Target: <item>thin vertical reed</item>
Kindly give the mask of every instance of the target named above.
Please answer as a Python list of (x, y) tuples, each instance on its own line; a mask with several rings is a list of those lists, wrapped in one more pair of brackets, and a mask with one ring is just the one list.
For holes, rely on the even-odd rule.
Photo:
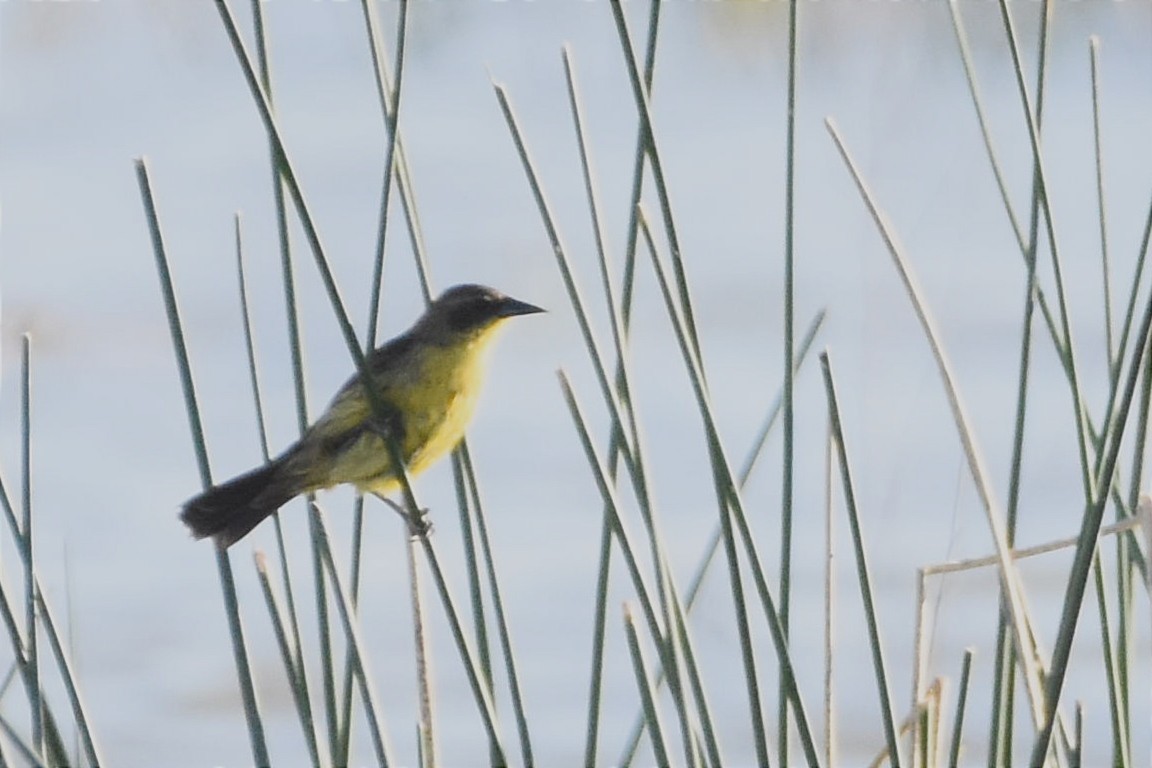
[[(684, 604), (689, 613), (695, 605), (704, 580), (722, 542), (723, 534), (721, 526), (717, 524), (695, 566), (686, 591)], [(782, 392), (779, 391), (746, 457), (739, 474), (738, 484), (741, 489), (746, 485), (762, 453), (763, 448), (782, 410)], [(825, 313), (821, 310), (807, 328), (801, 342), (795, 365), (797, 373), (808, 358), (813, 342), (824, 321)], [(646, 723), (643, 712), (638, 712), (631, 730), (625, 755), (630, 758), (636, 754)], [(658, 682), (664, 678), (658, 676)]]
[[(470, 485), (475, 484), (475, 478), (465, 468), (471, 466), (471, 459), (466, 445), (461, 444), (452, 456), (453, 479), (457, 497), (457, 509), (468, 588), (469, 606), (471, 610), (472, 629), (481, 676), (490, 696), (495, 696), (494, 682), (488, 626), (484, 600), (480, 558), (477, 547), (477, 526), (480, 514), (478, 494), (470, 494)], [(489, 744), (489, 751), (494, 755), (494, 745)], [(490, 562), (488, 570), (492, 573)]]
[[(93, 766), (103, 765), (83, 698), (78, 685), (76, 672), (68, 650), (64, 647), (51, 610), (38, 583), (35, 587), (41, 626), (59, 671), (72, 711), (77, 730), (76, 736), (85, 759)], [(51, 760), (59, 761), (58, 754), (62, 754), (63, 749), (58, 730), (50, 710), (46, 710), (44, 718), (45, 735), (48, 747), (47, 754)]]
[[(33, 701), (40, 694), (33, 686), (34, 682), (27, 659), (23, 635), (4, 584), (0, 579), (0, 620), (8, 636), (16, 668), (19, 673), (28, 701)], [(44, 629), (54, 649), (61, 648), (61, 653), (57, 655), (57, 661), (76, 714), (82, 740), (91, 761), (96, 754), (73, 675), (66, 656), (62, 652), (62, 646), (57, 642), (53, 623), (41, 590), (36, 588), (41, 614), (44, 618)], [(70, 760), (51, 709), (45, 709), (44, 717), (46, 756), (51, 763), (65, 764)], [(20, 536), (20, 526), (17, 513), (0, 477), (0, 506), (11, 535), (18, 541)]]
[[(313, 765), (320, 766), (321, 762), (302, 649), (302, 645), (281, 518), (277, 510), (273, 519), (281, 581), (285, 592), (285, 608), (282, 612), (273, 599), (271, 584), (268, 580), (266, 559), (261, 554), (256, 564), (265, 592), (266, 600), (275, 630), (278, 624), (287, 637), (280, 645), (282, 655), (304, 737)], [(265, 462), (270, 459), (265, 413), (259, 383), (256, 349), (249, 308), (242, 238), (241, 219), (238, 213), (234, 219), (235, 229), (236, 260), (240, 308), (245, 346), (262, 455)]]
[[(395, 169), (399, 124), (399, 119), (408, 25), (408, 0), (399, 0), (398, 9), (394, 67), (395, 78), (391, 89), (384, 89), (381, 65), (375, 66), (381, 98), (387, 100), (384, 109), (386, 135), (384, 151), (383, 174), (377, 241), (374, 255), (365, 349), (370, 352), (375, 346), (381, 296), (390, 205)], [(368, 0), (363, 1), (365, 21), (369, 36), (371, 52), (375, 60), (381, 53), (378, 30), (375, 20), (375, 6)]]
[(952, 726), (952, 738), (950, 742), (948, 764), (949, 768), (959, 768), (959, 762), (962, 743), (963, 729), (971, 675), (971, 668), (974, 655), (973, 649), (966, 648), (963, 656), (956, 708)]
[(43, 722), (45, 705), (40, 677), (40, 667), (37, 640), (37, 625), (32, 513), (31, 402), (31, 335), (25, 332), (22, 336), (21, 353), (21, 409), (22, 515), (21, 534), (18, 538), (21, 546), (24, 582), (25, 624), (24, 646), (31, 679), (31, 695), (29, 699), (32, 745), (39, 754), (44, 752), (44, 733)]
[[(703, 420), (708, 441), (725, 557), (739, 642), (749, 722), (758, 765), (769, 765), (769, 755), (753, 641), (746, 607), (745, 590), (733, 524), (733, 507), (739, 508), (738, 494), (709, 409), (700, 361), (685, 325), (690, 322), (687, 318), (681, 319), (669, 285), (659, 261), (646, 219), (641, 216), (641, 230), (663, 292), (667, 311), (672, 320), (681, 348), (681, 354), (690, 371), (694, 391)], [(781, 667), (788, 667), (783, 662), (787, 655), (787, 641), (780, 623), (775, 602), (765, 602)], [(748, 551), (755, 573), (760, 575), (762, 568), (753, 551)], [(734, 515), (742, 519), (742, 511)], [(766, 588), (760, 596), (765, 600)], [(793, 680), (784, 684), (796, 685)]]
[(1083, 762), (1083, 708), (1080, 702), (1077, 702), (1075, 710), (1073, 739), (1073, 748), (1070, 755), (1070, 768), (1082, 768)]
[(881, 712), (882, 722), (891, 764), (895, 768), (899, 766), (901, 760), (891, 696), (881, 642), (879, 626), (853, 483), (835, 386), (828, 353), (823, 352), (819, 355), (826, 394), (830, 425), (854, 550), (858, 581), (868, 629), (869, 641)]
[(1115, 349), (1113, 335), (1111, 277), (1106, 218), (1106, 201), (1104, 187), (1104, 170), (1100, 112), (1099, 55), (1100, 39), (1094, 35), (1089, 38), (1094, 153), (1097, 206), (1099, 229), (1103, 300), (1103, 315), (1106, 343), (1106, 354), (1110, 367), (1115, 363)]
[(624, 623), (629, 651), (642, 704), (649, 725), (648, 729), (653, 750), (655, 765), (670, 766), (671, 764), (664, 738), (655, 696), (648, 682), (643, 652), (638, 639), (634, 618), (630, 606), (625, 602), (624, 609)]
[(319, 755), (310, 703), (307, 698), (303, 677), (304, 669), (299, 647), (294, 645), (284, 611), (279, 604), (268, 571), (267, 560), (263, 552), (256, 551), (253, 556), (257, 577), (270, 619), (277, 647), (285, 667), (285, 672), (299, 718), (312, 765), (319, 768), (324, 765)]
[(1060, 698), (1070, 659), (1072, 642), (1076, 629), (1103, 515), (1108, 499), (1107, 488), (1113, 479), (1131, 404), (1133, 399), (1152, 331), (1152, 297), (1146, 304), (1137, 337), (1138, 344), (1133, 353), (1122, 398), (1117, 408), (1117, 421), (1109, 436), (1109, 442), (1103, 456), (1104, 463), (1097, 477), (1101, 489), (1086, 510), (1082, 522), (1079, 539), (1067, 584), (1062, 614), (1044, 692), (1046, 705), (1042, 726), (1033, 745), (1030, 760), (1032, 764), (1043, 763), (1051, 743)]
[(688, 290), (688, 283), (684, 270), (680, 242), (676, 227), (663, 165), (657, 147), (647, 88), (641, 73), (623, 9), (621, 0), (610, 0), (609, 4), (617, 30), (641, 126), (641, 132), (645, 142), (645, 149), (662, 217), (662, 221), (668, 241), (674, 276), (679, 295), (679, 301), (686, 320), (686, 327), (695, 356), (700, 357), (700, 346), (696, 331), (696, 322)]
[[(1038, 160), (1033, 162), (1031, 202), (1027, 243), (1023, 252), (1026, 270), (1023, 317), (1018, 371), (1017, 399), (1006, 515), (1006, 533), (1009, 546), (1014, 546), (1018, 518), (1020, 483), (1022, 469), (1032, 345), (1032, 325), (1036, 296), (1040, 297), (1043, 310), (1043, 295), (1039, 292), (1036, 275), (1039, 244), (1040, 194), (1040, 167)], [(1013, 713), (1015, 706), (1017, 655), (1009, 636), (1008, 617), (1003, 611), (998, 616), (993, 688), (993, 716), (991, 720), (990, 752), (994, 756), (1009, 757), (1012, 753), (1013, 729)], [(1036, 122), (1038, 129), (1043, 123), (1043, 114), (1050, 5), (1046, 3), (1042, 11), (1037, 67)], [(1054, 322), (1048, 317), (1053, 340), (1058, 337)], [(1063, 346), (1058, 345), (1061, 356), (1069, 341), (1065, 336)]]
[(383, 724), (383, 717), (371, 684), (372, 677), (359, 635), (355, 611), (350, 601), (334, 556), (322, 515), (316, 514), (315, 519), (320, 522), (320, 537), (318, 541), (340, 619), (348, 645), (348, 651), (353, 663), (360, 689), (360, 696), (376, 760), (382, 768), (392, 764), (391, 749)]
[(823, 644), (824, 665), (823, 686), (825, 763), (829, 766), (836, 766), (836, 723), (834, 703), (835, 619), (835, 579), (834, 556), (835, 549), (834, 514), (834, 494), (835, 448), (830, 426), (825, 439), (824, 486), (824, 519), (825, 537), (823, 571), (824, 588), (823, 603)]
[[(286, 197), (286, 181), (274, 143), (269, 139), (269, 157), (285, 307), (285, 317), (295, 398), (297, 429), (302, 436), (309, 424), (302, 341), (297, 304), (294, 269), (289, 231)], [(313, 582), (321, 672), (329, 753), (338, 760), (341, 746), (337, 735), (338, 718), (333, 703), (333, 653), (327, 595), (321, 558), (315, 542), (318, 534), (317, 525), (310, 510), (308, 516), (311, 574)], [(251, 0), (258, 81), (271, 111), (274, 107), (271, 64), (265, 31), (262, 0)], [(277, 513), (276, 523), (287, 612), (296, 648), (302, 649), (301, 635), (290, 575), (287, 566), (287, 553), (283, 550), (282, 533)], [(307, 671), (301, 663), (301, 682), (307, 692)], [(257, 82), (254, 73), (249, 83)]]
[[(201, 419), (169, 267), (145, 158), (136, 160), (136, 171), (150, 233), (174, 350), (195, 452), (203, 486), (206, 490), (212, 485)], [(259, 710), (239, 613), (239, 608), (230, 560), (225, 550), (216, 547), (215, 553), (221, 584), (243, 708), (248, 729), (253, 759), (256, 765), (270, 765), (262, 720)]]
[[(585, 756), (584, 764), (589, 767), (595, 763), (598, 739), (605, 630), (607, 613), (607, 590), (610, 570), (611, 532), (609, 517), (605, 510), (598, 557), (597, 580), (593, 627), (593, 642), (589, 689), (588, 723), (586, 731)], [(638, 219), (637, 210), (642, 194), (646, 161), (644, 133), (642, 126), (637, 127), (629, 204), (628, 226), (625, 243), (621, 298), (619, 311), (625, 337), (628, 331), (631, 314), (636, 260), (635, 255), (638, 232)], [(661, 4), (660, 0), (650, 0), (649, 9), (643, 83), (645, 90), (650, 92), (654, 75)], [(614, 423), (611, 433), (609, 448), (609, 470), (614, 479), (621, 455), (622, 425)], [(640, 714), (630, 742), (629, 754), (634, 754), (644, 722)], [(607, 301), (611, 301), (611, 282), (606, 273), (606, 262), (601, 258), (602, 280)], [(618, 389), (624, 373), (625, 360), (621, 357), (617, 362), (615, 379)]]
[[(779, 599), (781, 626), (787, 642), (788, 637), (791, 596), (791, 567), (793, 544), (794, 465), (795, 453), (794, 365), (795, 357), (794, 301), (795, 285), (794, 251), (795, 229), (795, 146), (796, 104), (798, 1), (790, 0), (788, 18), (788, 63), (785, 152), (784, 271), (783, 314), (784, 337), (783, 438), (781, 504)], [(789, 721), (786, 691), (781, 681), (778, 691), (778, 763), (786, 766), (788, 753)]]
[(417, 682), (417, 725), (420, 736), (420, 753), (423, 764), (432, 766), (436, 764), (437, 747), (435, 737), (436, 731), (433, 710), (433, 698), (431, 682), (430, 659), (424, 603), (418, 566), (420, 534), (409, 533), (405, 547), (413, 628), (414, 665)]
[[(379, 31), (380, 25), (377, 16), (378, 3), (371, 0), (362, 0), (362, 8), (369, 40), (378, 100), (380, 104), (385, 125), (387, 140), (392, 148), (392, 161), (384, 165), (391, 165), (404, 216), (419, 282), (426, 303), (431, 301), (431, 283), (426, 255), (427, 251), (418, 217), (402, 134), (400, 130), (396, 110), (399, 102), (393, 91), (392, 77), (388, 69)], [(381, 220), (388, 215), (388, 202), (382, 188), (380, 214)], [(384, 231), (386, 224), (378, 223), (378, 233)], [(386, 176), (384, 182), (389, 184), (393, 179)], [(378, 240), (378, 250), (383, 240), (382, 235)]]
[[(1131, 764), (1129, 751), (1130, 745), (1130, 737), (1128, 731), (1128, 723), (1122, 710), (1119, 660), (1112, 645), (1112, 622), (1108, 610), (1107, 587), (1098, 551), (1092, 562), (1092, 575), (1100, 625), (1103, 671), (1108, 690), (1109, 718), (1110, 716), (1114, 768), (1128, 768)], [(1119, 540), (1122, 549), (1123, 537)]]
[[(0, 728), (6, 737), (9, 744), (15, 748), (14, 752), (31, 768), (46, 768), (57, 764), (45, 760), (42, 755), (35, 753), (32, 747), (28, 744), (17, 730), (6, 717), (0, 716)], [(7, 768), (11, 756), (5, 753), (2, 765)]]
[[(708, 441), (718, 491), (724, 494), (723, 502), (718, 509), (724, 529), (724, 538), (738, 627), (743, 632), (747, 629), (742, 623), (745, 609), (735, 547), (735, 536), (739, 536), (768, 625), (777, 657), (779, 673), (785, 680), (804, 755), (810, 765), (819, 765), (819, 759), (788, 650), (758, 551), (755, 546), (738, 488), (723, 449), (710, 405), (699, 360), (694, 354), (685, 325), (686, 321), (676, 304), (669, 281), (658, 256), (645, 217), (641, 216), (641, 230), (664, 301), (666, 310), (679, 344), (682, 358), (687, 368)], [(751, 698), (758, 695), (753, 666), (745, 682)], [(768, 763), (765, 744), (765, 754), (757, 754), (758, 761)], [(762, 721), (753, 720), (762, 727)]]
[[(1114, 762), (1118, 767), (1132, 765), (1131, 734), (1128, 727), (1131, 717), (1129, 689), (1131, 676), (1129, 660), (1133, 650), (1132, 628), (1129, 619), (1133, 604), (1133, 575), (1130, 540), (1122, 535), (1116, 542), (1116, 584), (1117, 624), (1115, 636), (1115, 648), (1111, 648), (1111, 638), (1106, 631), (1102, 639), (1106, 654), (1109, 689), (1109, 708), (1113, 720)], [(1099, 38), (1094, 35), (1089, 38), (1089, 53), (1093, 123), (1093, 143), (1096, 178), (1097, 214), (1099, 226), (1103, 311), (1107, 359), (1112, 391), (1116, 391), (1120, 369), (1114, 338), (1112, 299), (1112, 271), (1107, 230), (1100, 95)], [(1131, 465), (1134, 478), (1142, 476), (1142, 458), (1147, 426), (1144, 420), (1138, 417), (1135, 458)], [(1142, 397), (1140, 403), (1141, 416), (1147, 416), (1147, 397)], [(1102, 594), (1098, 602), (1102, 618), (1108, 614)], [(1147, 371), (1141, 393), (1148, 390)], [(1100, 575), (1095, 577), (1099, 583), (1104, 578)]]
[(917, 282), (886, 219), (880, 210), (833, 123), (827, 119), (826, 125), (857, 186), (894, 262), (932, 351), (973, 480), (984, 508), (1000, 563), (1000, 577), (1019, 655), (1023, 662), (1024, 677), (1034, 720), (1039, 720), (1043, 706), (1039, 662), (1035, 656), (1028, 629), (1029, 621), (1019, 577), (1011, 561), (1005, 523), (991, 488), (981, 454), (976, 445), (967, 414), (955, 382), (950, 363), (944, 352), (935, 324), (921, 298)]
[(508, 680), (509, 692), (524, 764), (526, 768), (531, 768), (535, 763), (528, 724), (527, 711), (524, 705), (519, 676), (516, 667), (510, 630), (495, 569), (491, 543), (481, 502), (478, 483), (470, 455), (466, 452), (460, 455), (464, 474), (468, 481), (468, 489), (473, 500), (473, 508), (477, 510), (476, 519), (477, 535), (486, 566), (486, 576), (499, 638), (502, 656)]
[[(1021, 255), (1025, 261), (1026, 268), (1029, 261), (1029, 253), (1034, 250), (1035, 236), (1026, 241), (1024, 232), (1012, 204), (1003, 170), (993, 142), (981, 91), (976, 77), (966, 30), (959, 12), (957, 0), (949, 0), (949, 8), (953, 27), (970, 94), (985, 148), (1002, 203)], [(1033, 288), (1037, 302), (1053, 343), (1062, 357), (1066, 341), (1061, 338), (1044, 292), (1037, 283)]]
[[(1040, 124), (1038, 116), (1033, 114), (1012, 14), (1005, 0), (998, 0), (1008, 40), (1021, 108), (1027, 127), (1033, 156), (1035, 192), (1045, 227), (1058, 303), (1061, 334), (1065, 342), (1063, 361), (1072, 396), (1080, 459), (1086, 497), (1090, 502), (1097, 493), (1089, 455), (1091, 440), (1086, 407), (1082, 398), (1073, 340), (1054, 219), (1051, 211), (1045, 163), (1041, 149)], [(1045, 0), (1042, 18), (1046, 25), (1051, 9), (1049, 1)], [(1044, 96), (1043, 79), (1038, 83), (1037, 98)], [(1041, 35), (1041, 41), (1046, 40), (1046, 35)]]
[[(501, 85), (495, 84), (495, 90), (525, 170), (550, 240), (571, 302), (579, 321), (585, 345), (593, 362), (602, 394), (612, 414), (614, 425), (628, 425), (633, 441), (622, 440), (620, 444), (629, 469), (649, 540), (661, 608), (667, 624), (671, 625), (671, 594), (675, 589), (667, 572), (654, 511), (648, 491), (642, 452), (633, 420), (623, 415), (630, 412), (626, 405), (622, 405), (608, 377), (605, 364), (596, 344), (584, 304), (574, 280), (552, 215), (533, 163), (505, 91)], [(676, 642), (657, 645), (669, 675), (679, 676)], [(678, 677), (669, 677), (669, 684), (675, 692), (678, 688)], [(674, 695), (673, 699), (678, 705), (682, 699)], [(682, 718), (686, 715), (683, 709), (677, 709)], [(623, 351), (619, 348), (618, 357), (622, 359)]]
[(470, 647), (453, 600), (437, 554), (429, 537), (420, 535), (417, 540), (422, 547), (434, 583), (440, 595), (451, 632), (460, 654), (469, 684), (478, 707), (490, 744), (494, 746), (493, 764), (499, 766), (507, 765), (506, 752), (499, 734), (499, 728), (494, 703), (482, 678), (482, 674), (474, 653)]
[[(630, 377), (626, 360), (624, 321), (621, 316), (612, 283), (610, 257), (601, 221), (596, 178), (585, 130), (583, 111), (570, 48), (564, 47), (563, 57), (571, 111), (573, 117), (598, 258), (602, 289), (604, 293), (617, 360), (616, 377), (616, 390), (631, 429), (632, 442), (638, 448), (640, 444), (633, 407)], [(649, 535), (652, 560), (655, 566), (658, 592), (666, 625), (671, 629), (676, 625), (670, 594), (674, 589), (663, 566), (665, 555), (657, 532), (659, 527), (655, 519), (655, 511), (649, 502), (641, 498), (641, 509)], [(673, 692), (673, 700), (678, 706), (684, 699), (675, 651), (661, 654), (665, 661), (661, 667)], [(685, 754), (691, 760), (690, 728), (684, 727), (680, 731), (685, 740)], [(643, 464), (638, 451), (634, 462), (638, 470)], [(683, 722), (686, 717), (685, 709), (677, 708)], [(677, 645), (672, 642), (670, 649)]]
[[(598, 486), (610, 523), (634, 586), (652, 640), (660, 651), (663, 664), (667, 665), (677, 658), (685, 658), (690, 687), (697, 700), (698, 714), (707, 732), (711, 731), (710, 720), (703, 694), (702, 683), (696, 678), (697, 672), (689, 638), (682, 618), (683, 608), (673, 587), (669, 585), (668, 606), (672, 613), (667, 619), (667, 636), (652, 601), (634, 550), (619, 511), (615, 491), (608, 472), (598, 457), (584, 419), (567, 378), (561, 370), (559, 376), (562, 390)], [(688, 696), (678, 689), (673, 689), (672, 700), (676, 707), (687, 755), (694, 751), (692, 729), (686, 708)], [(617, 764), (627, 765), (633, 756), (630, 750)], [(708, 750), (716, 752), (711, 744)]]

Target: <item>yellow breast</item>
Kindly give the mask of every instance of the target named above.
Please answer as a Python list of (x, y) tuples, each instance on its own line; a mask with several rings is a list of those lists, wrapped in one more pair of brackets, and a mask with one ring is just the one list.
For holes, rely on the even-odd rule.
[[(403, 452), (408, 472), (415, 476), (453, 449), (461, 440), (473, 414), (483, 380), (484, 352), (490, 339), (490, 333), (463, 343), (451, 346), (429, 346), (415, 355), (402, 380), (391, 382), (385, 394), (387, 401), (402, 414), (404, 426)], [(387, 449), (379, 439), (370, 439), (365, 447), (365, 461), (376, 462), (379, 469), (370, 479), (358, 479), (353, 481), (361, 491), (385, 494), (395, 491), (399, 485), (390, 461), (386, 459)]]

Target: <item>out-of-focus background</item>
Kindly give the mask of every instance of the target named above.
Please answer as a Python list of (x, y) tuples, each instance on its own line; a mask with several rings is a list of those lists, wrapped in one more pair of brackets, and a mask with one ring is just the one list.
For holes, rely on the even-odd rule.
[[(210, 546), (191, 542), (175, 514), (199, 484), (132, 161), (147, 155), (186, 328), (216, 478), (238, 473), (260, 461), (238, 313), (232, 216), (241, 211), (272, 448), (288, 445), (296, 432), (265, 136), (213, 4), (166, 0), (0, 2), (0, 355), (0, 464), (10, 489), (18, 487), (18, 335), (33, 336), (34, 497), (39, 565), (47, 592), (68, 618), (81, 678), (108, 761), (119, 766), (240, 766), (250, 761)], [(1006, 494), (1023, 293), (1023, 264), (988, 167), (945, 3), (801, 2), (796, 169), (797, 325), (828, 308), (819, 346), (833, 355), (893, 677), (910, 681), (916, 567), (992, 550), (928, 349), (886, 252), (823, 125), (832, 116), (902, 239), (941, 327), (999, 493)], [(554, 311), (513, 323), (502, 342), (469, 440), (481, 477), (541, 764), (572, 764), (580, 758), (601, 506), (555, 382), (554, 369), (567, 369), (594, 415), (597, 396), (547, 241), (492, 89), (493, 79), (507, 86), (585, 287), (595, 287), (593, 247), (563, 76), (561, 45), (572, 46), (614, 250), (623, 248), (637, 119), (612, 18), (605, 2), (414, 0), (400, 118), (435, 285), (481, 281)], [(664, 2), (652, 103), (722, 430), (734, 457), (742, 457), (781, 382), (786, 2)], [(1102, 371), (1105, 354), (1089, 84), (1089, 35), (1100, 36), (1108, 233), (1114, 269), (1130, 274), (1152, 186), (1147, 137), (1152, 118), (1152, 6), (1144, 2), (1054, 2), (1043, 138), (1079, 353), (1087, 369)], [(270, 0), (265, 4), (279, 117), (347, 305), (364, 332), (384, 141), (359, 3)], [(647, 263), (640, 264), (634, 338), (637, 397), (674, 564), (686, 574), (716, 516), (689, 388)], [(364, 625), (385, 716), (397, 745), (412, 751), (414, 689), (401, 526), (391, 513), (370, 505)], [(1052, 355), (1037, 361), (1020, 518), (1023, 544), (1076, 534), (1082, 507), (1067, 386)], [(811, 364), (798, 379), (796, 580), (793, 630), (801, 679), (818, 701), (825, 413), (817, 367)], [(961, 3), (1014, 204), (1026, 213), (1032, 163), (997, 6), (974, 0)], [(290, 765), (298, 730), (248, 556), (273, 542), (267, 526), (232, 550), (274, 755)], [(956, 676), (962, 647), (979, 646), (975, 674), (987, 680), (996, 615), (992, 572), (944, 581), (932, 670)], [(855, 595), (845, 589), (840, 629), (842, 755), (857, 764), (883, 744)], [(352, 368), (309, 254), (294, 229), (311, 413), (317, 413)], [(486, 744), (443, 623), (433, 630), (443, 720), (468, 725), (441, 729), (445, 764), (464, 764)], [(382, 338), (402, 330), (422, 308), (405, 231), (394, 215), (385, 278)], [(766, 552), (775, 554), (780, 482), (778, 437), (747, 495)], [(445, 553), (459, 540), (448, 466), (432, 469), (416, 485)], [(1057, 625), (1066, 555), (1028, 564), (1029, 596), (1045, 633)], [(631, 723), (636, 700), (625, 655), (615, 655), (604, 741), (611, 754)], [(1107, 720), (1102, 678), (1086, 661), (1070, 679), (1066, 698), (1088, 700), (1086, 734)], [(1010, 3), (1027, 56), (1034, 60), (1040, 3)], [(705, 599), (695, 627), (711, 648), (737, 647), (727, 620), (711, 620)], [(295, 503), (282, 516), (303, 572), (304, 508)], [(350, 493), (325, 495), (335, 530), (345, 532)], [(718, 712), (741, 712), (738, 685), (713, 691)], [(647, 4), (625, 4), (635, 36), (643, 27)], [(1097, 408), (1106, 390), (1102, 373), (1084, 384)], [(383, 2), (386, 38), (391, 41), (396, 4)], [(719, 578), (706, 587), (720, 604), (728, 598)], [(894, 692), (906, 708), (911, 682)]]

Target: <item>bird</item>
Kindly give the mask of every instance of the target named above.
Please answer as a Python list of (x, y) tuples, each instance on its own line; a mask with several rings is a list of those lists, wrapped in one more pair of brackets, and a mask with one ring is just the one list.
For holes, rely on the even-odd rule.
[[(393, 462), (389, 441), (395, 441), (408, 474), (417, 475), (458, 445), (473, 414), (484, 376), (486, 353), (501, 326), (511, 317), (546, 311), (480, 284), (461, 284), (448, 289), (435, 299), (411, 328), (366, 355), (363, 371), (353, 375), (339, 390), (324, 413), (291, 446), (269, 462), (195, 496), (184, 504), (180, 517), (197, 540), (211, 537), (222, 550), (230, 547), (293, 497), (347, 483), (359, 491), (384, 497), (400, 488), (402, 474)], [(366, 391), (364, 371), (373, 394)]]

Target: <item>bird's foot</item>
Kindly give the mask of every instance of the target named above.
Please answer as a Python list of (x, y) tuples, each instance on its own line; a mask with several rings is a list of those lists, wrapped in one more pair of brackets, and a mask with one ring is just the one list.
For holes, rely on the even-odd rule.
[(408, 527), (410, 538), (415, 539), (424, 539), (433, 531), (433, 524), (430, 518), (430, 511), (425, 508), (416, 510), (415, 514), (410, 513), (408, 508), (386, 497), (376, 494), (379, 499), (403, 518)]
[(428, 508), (417, 509), (416, 515), (405, 513), (404, 515), (409, 531), (409, 535), (414, 540), (426, 538), (433, 530), (433, 525)]

